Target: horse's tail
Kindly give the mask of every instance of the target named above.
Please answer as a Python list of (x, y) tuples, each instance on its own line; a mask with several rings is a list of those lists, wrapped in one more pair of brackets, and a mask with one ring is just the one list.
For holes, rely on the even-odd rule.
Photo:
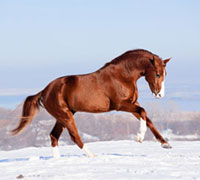
[(39, 109), (39, 106), (41, 106), (41, 102), (40, 102), (42, 91), (37, 94), (32, 96), (28, 96), (24, 102), (23, 107), (22, 114), (19, 125), (14, 129), (10, 132), (14, 135), (18, 134), (20, 132), (28, 126), (32, 121), (32, 120), (37, 113)]

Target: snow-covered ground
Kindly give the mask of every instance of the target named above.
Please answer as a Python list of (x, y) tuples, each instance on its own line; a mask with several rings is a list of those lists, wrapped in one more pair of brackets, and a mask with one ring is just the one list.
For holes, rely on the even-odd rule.
[(90, 150), (98, 156), (92, 158), (88, 158), (74, 145), (60, 147), (60, 151), (63, 156), (59, 159), (53, 159), (52, 156), (50, 147), (38, 148), (28, 148), (12, 151), (0, 151), (0, 179), (5, 180), (21, 179), (28, 180), (105, 180), (128, 180), (132, 179), (137, 180), (143, 179), (148, 180), (157, 180), (155, 179), (164, 180), (178, 179), (185, 180), (195, 180), (200, 179), (200, 141), (186, 142), (170, 142), (174, 149), (165, 149), (161, 148), (160, 144), (156, 142), (151, 142), (145, 141), (141, 144), (136, 142), (126, 140), (128, 141), (115, 141), (88, 143), (87, 145)]

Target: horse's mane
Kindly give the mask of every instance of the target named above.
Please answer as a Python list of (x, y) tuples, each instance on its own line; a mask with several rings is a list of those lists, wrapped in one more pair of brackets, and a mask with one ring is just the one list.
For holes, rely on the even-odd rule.
[(120, 63), (121, 62), (126, 60), (127, 58), (135, 56), (135, 57), (143, 55), (144, 56), (148, 56), (146, 57), (152, 58), (152, 56), (158, 56), (156, 55), (151, 52), (147, 50), (141, 49), (136, 49), (134, 50), (130, 50), (117, 57), (111, 61), (105, 64), (101, 69), (103, 69), (108, 66), (112, 64), (114, 64), (115, 65)]

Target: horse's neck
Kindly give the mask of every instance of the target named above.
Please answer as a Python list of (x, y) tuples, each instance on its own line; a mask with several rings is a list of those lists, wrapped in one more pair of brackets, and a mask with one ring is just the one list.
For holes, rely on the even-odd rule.
[(101, 74), (106, 74), (113, 77), (117, 77), (124, 81), (129, 82), (131, 81), (136, 84), (137, 80), (141, 77), (144, 76), (146, 69), (146, 62), (141, 60), (142, 59), (136, 59), (138, 60), (133, 60), (121, 61), (120, 63), (116, 64), (109, 63), (102, 68), (98, 70), (97, 71), (97, 72), (101, 72)]
[(124, 68), (124, 70), (127, 74), (127, 76), (133, 78), (131, 79), (135, 80), (135, 82), (145, 74), (147, 68), (146, 63), (146, 62), (139, 59), (137, 60), (134, 61), (134, 60), (131, 62), (126, 62), (123, 68)]

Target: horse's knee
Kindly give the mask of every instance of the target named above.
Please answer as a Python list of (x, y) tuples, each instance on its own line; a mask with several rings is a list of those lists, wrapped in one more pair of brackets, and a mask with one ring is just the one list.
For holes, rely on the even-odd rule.
[(142, 119), (145, 120), (146, 120), (146, 110), (145, 112), (144, 108), (141, 108), (139, 113)]

